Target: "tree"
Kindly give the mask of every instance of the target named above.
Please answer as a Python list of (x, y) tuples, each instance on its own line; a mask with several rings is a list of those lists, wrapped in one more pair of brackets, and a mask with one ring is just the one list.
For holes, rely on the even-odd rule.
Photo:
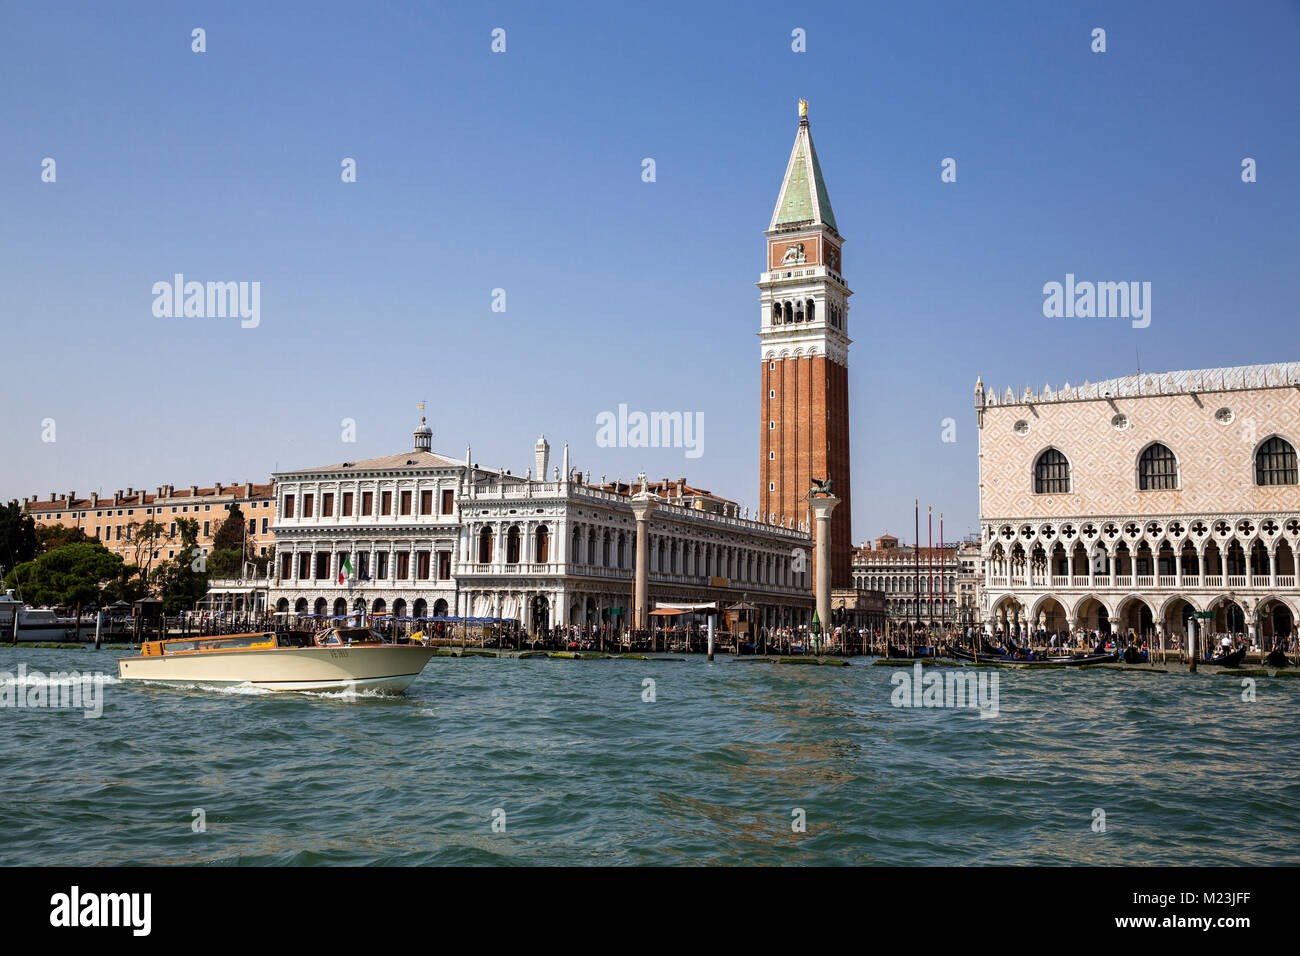
[(153, 564), (155, 551), (173, 540), (173, 536), (169, 533), (165, 524), (150, 518), (142, 522), (131, 522), (128, 526), (127, 536), (134, 544), (135, 565), (139, 568), (143, 581), (147, 583)]
[(199, 526), (196, 519), (179, 518), (177, 522), (182, 546), (175, 560), (167, 561), (159, 566), (156, 573), (156, 579), (164, 605), (164, 613), (176, 614), (180, 611), (192, 609), (195, 604), (208, 590), (207, 557), (201, 554), (197, 542)]
[(253, 558), (251, 550), (247, 544), (245, 521), (240, 504), (232, 501), (226, 518), (213, 535), (211, 552), (208, 557), (209, 573), (216, 577), (242, 577), (244, 564)]
[(79, 639), (81, 609), (88, 604), (98, 604), (104, 589), (120, 578), (123, 567), (123, 559), (97, 542), (78, 542), (65, 545), (14, 568), (6, 577), (6, 586), (20, 588), (24, 600), (37, 604), (75, 608), (77, 634)]
[(81, 527), (77, 526), (57, 524), (47, 524), (36, 528), (36, 534), (39, 544), (37, 553), (48, 553), (69, 544), (90, 542), (92, 540)]
[(239, 502), (233, 502), (230, 506), (228, 515), (221, 525), (215, 531), (212, 541), (212, 551), (229, 550), (244, 551), (246, 540), (245, 520)]
[(34, 521), (30, 515), (25, 513), (17, 500), (12, 500), (7, 504), (0, 507), (0, 565), (14, 568), (23, 563), (34, 559), (39, 552), (39, 542)]

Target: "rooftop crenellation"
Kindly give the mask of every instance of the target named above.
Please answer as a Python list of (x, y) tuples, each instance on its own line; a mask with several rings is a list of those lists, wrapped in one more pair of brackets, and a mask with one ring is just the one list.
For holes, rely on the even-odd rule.
[(1008, 388), (1000, 395), (993, 389), (986, 390), (981, 378), (977, 378), (975, 389), (975, 407), (1042, 404), (1115, 398), (1149, 397), (1164, 395), (1192, 394), (1300, 386), (1300, 363), (1291, 362), (1220, 368), (1137, 374), (1074, 386), (1067, 382), (1056, 390), (1049, 384), (1038, 390), (1028, 385), (1020, 390)]

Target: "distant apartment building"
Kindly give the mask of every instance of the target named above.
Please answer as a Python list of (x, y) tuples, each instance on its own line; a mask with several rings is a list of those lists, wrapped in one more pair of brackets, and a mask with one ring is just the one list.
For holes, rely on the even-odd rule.
[[(34, 496), (22, 499), (23, 510), (32, 516), (38, 527), (54, 525), (78, 527), (129, 563), (157, 563), (174, 557), (181, 547), (178, 518), (194, 519), (198, 524), (198, 545), (204, 554), (210, 553), (213, 536), (225, 521), (232, 504), (238, 503), (247, 524), (247, 541), (254, 555), (267, 555), (273, 545), (276, 502), (274, 482), (260, 483), (247, 482), (238, 484), (215, 483), (212, 487), (163, 485), (151, 493), (131, 487), (103, 496), (96, 492), (80, 498), (74, 490), (60, 496), (51, 491), (45, 501)], [(156, 542), (151, 556), (144, 553), (135, 531), (149, 519), (164, 525), (163, 537)]]

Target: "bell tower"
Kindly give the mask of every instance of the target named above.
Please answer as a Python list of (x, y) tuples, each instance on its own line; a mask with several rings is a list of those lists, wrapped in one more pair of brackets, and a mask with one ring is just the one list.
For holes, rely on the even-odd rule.
[(811, 519), (806, 497), (814, 479), (831, 479), (834, 494), (843, 501), (831, 517), (831, 587), (851, 587), (851, 527), (849, 421), (847, 368), (850, 340), (847, 333), (848, 298), (852, 294), (842, 275), (842, 237), (839, 233), (811, 135), (806, 101), (801, 100), (795, 140), (768, 231), (766, 268), (758, 283), (762, 310), (759, 336), (761, 357), (760, 512), (766, 521), (773, 514), (783, 524)]

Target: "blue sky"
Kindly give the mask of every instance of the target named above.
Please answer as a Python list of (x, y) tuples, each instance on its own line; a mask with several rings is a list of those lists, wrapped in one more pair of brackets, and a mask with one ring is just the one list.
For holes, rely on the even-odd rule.
[[(910, 531), (913, 498), (947, 513), (949, 535), (974, 529), (978, 514), (973, 380), (1017, 388), (1149, 371), (1298, 360), (1300, 88), (1300, 3), (1263, 0), (1246, 8), (1224, 3), (715, 5), (325, 3), (5, 4), (0, 9), (0, 319), (3, 325), (0, 496), (266, 479), (271, 471), (402, 451), (425, 399), (436, 450), (523, 472), (540, 431), (593, 475), (680, 477), (751, 505), (757, 500), (759, 414), (758, 293), (764, 238), (804, 97), (845, 247), (844, 272), (854, 291), (849, 319), (854, 539)], [(1152, 322), (1044, 318), (1042, 286), (1070, 272), (1082, 279), (1152, 282)], [(261, 282), (261, 322), (154, 317), (152, 284), (179, 272), (194, 280)], [(704, 450), (597, 448), (596, 415), (619, 407), (704, 413)], [(342, 158), (357, 159), (358, 182), (340, 182)], [(939, 181), (944, 157), (957, 159), (957, 183)], [(1258, 183), (1241, 182), (1242, 158), (1257, 160)], [(206, 29), (207, 53), (190, 52), (192, 28)], [(1092, 28), (1106, 29), (1107, 52), (1090, 52)], [(40, 182), (44, 157), (56, 159), (57, 182)], [(792, 29), (807, 31), (807, 53), (791, 51)], [(490, 52), (495, 27), (506, 29), (506, 53)], [(943, 419), (955, 418), (957, 442), (941, 442)], [(657, 182), (641, 181), (643, 158), (655, 159)], [(356, 420), (356, 443), (342, 442), (342, 419)], [(494, 288), (506, 289), (506, 312), (490, 310)]]

